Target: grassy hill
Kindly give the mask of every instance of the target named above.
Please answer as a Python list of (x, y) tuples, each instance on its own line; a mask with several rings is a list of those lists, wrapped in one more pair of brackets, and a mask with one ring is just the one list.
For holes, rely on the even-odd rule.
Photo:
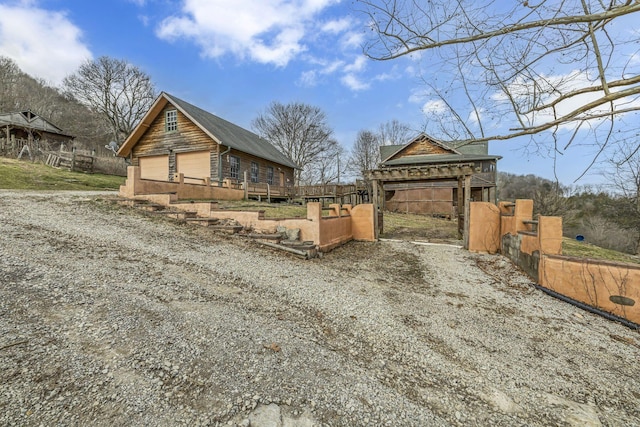
[(63, 170), (50, 167), (41, 163), (4, 158), (0, 157), (0, 189), (39, 190), (117, 190), (123, 184), (126, 178), (117, 176), (97, 174), (88, 174)]

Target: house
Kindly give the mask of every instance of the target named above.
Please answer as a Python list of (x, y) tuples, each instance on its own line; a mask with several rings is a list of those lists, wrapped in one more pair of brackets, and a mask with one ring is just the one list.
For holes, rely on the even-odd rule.
[(42, 117), (29, 110), (5, 113), (0, 113), (0, 146), (1, 152), (11, 148), (19, 150), (25, 145), (37, 145), (30, 148), (38, 148), (46, 150), (55, 150), (59, 149), (61, 144), (68, 144), (73, 141), (74, 137), (65, 133), (63, 130)]
[(380, 146), (381, 162), (378, 169), (370, 171), (369, 178), (372, 182), (374, 200), (382, 209), (390, 211), (461, 218), (464, 214), (465, 201), (496, 201), (496, 185), (497, 161), (502, 157), (488, 154), (488, 143), (480, 143), (458, 146), (441, 142), (425, 134), (421, 133), (404, 145)]
[(173, 182), (182, 179), (184, 183), (218, 186), (247, 186), (250, 194), (269, 194), (273, 197), (288, 195), (293, 188), (295, 163), (266, 140), (251, 132), (167, 93), (162, 92), (142, 120), (118, 150), (117, 155), (128, 158), (131, 165), (139, 167), (140, 179)]

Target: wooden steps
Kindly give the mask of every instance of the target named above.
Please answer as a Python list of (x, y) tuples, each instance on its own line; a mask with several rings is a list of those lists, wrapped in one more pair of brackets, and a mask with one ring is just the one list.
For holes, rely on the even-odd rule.
[(220, 221), (216, 218), (200, 217), (193, 217), (191, 218), (186, 218), (186, 221), (191, 224), (194, 224), (202, 226), (211, 226), (216, 224)]
[(192, 211), (188, 211), (174, 210), (168, 209), (170, 210), (161, 210), (152, 212), (155, 214), (166, 216), (166, 217), (181, 220), (186, 220), (198, 217), (197, 216), (197, 212)]

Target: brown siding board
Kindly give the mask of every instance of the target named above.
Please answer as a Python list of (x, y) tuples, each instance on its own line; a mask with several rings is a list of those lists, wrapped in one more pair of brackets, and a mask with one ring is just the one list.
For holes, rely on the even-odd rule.
[[(173, 132), (165, 132), (165, 112), (174, 109), (173, 105), (169, 104), (163, 110), (152, 122), (149, 127), (140, 138), (138, 142), (132, 149), (131, 155), (132, 165), (139, 165), (139, 157), (162, 155), (169, 155), (169, 174), (171, 178), (176, 172), (176, 154), (194, 151), (210, 151), (211, 174), (210, 178), (214, 182), (218, 181), (219, 175), (219, 159), (220, 153), (227, 150), (226, 146), (221, 146), (178, 110), (178, 130)], [(285, 185), (292, 186), (294, 181), (294, 172), (293, 168), (282, 165), (233, 149), (221, 158), (222, 179), (230, 178), (230, 170), (229, 155), (234, 155), (240, 158), (241, 167), (239, 181), (242, 181), (244, 170), (248, 171), (250, 181), (250, 170), (252, 161), (259, 164), (259, 183), (267, 183), (267, 167), (271, 165), (274, 169), (274, 185), (280, 186), (280, 170), (285, 172)]]
[(142, 136), (132, 151), (133, 157), (163, 154), (167, 154), (169, 151), (178, 152), (212, 150), (217, 144), (203, 131), (186, 117), (182, 113), (178, 112), (178, 130), (173, 132), (166, 132), (164, 120), (166, 111), (174, 108), (168, 105), (154, 120), (147, 130)]
[(274, 185), (279, 186), (279, 174), (280, 170), (285, 172), (285, 179), (289, 179), (289, 185), (293, 185), (293, 168), (287, 167), (249, 154), (232, 149), (231, 152), (224, 155), (222, 161), (223, 179), (230, 177), (230, 164), (229, 155), (237, 156), (240, 160), (240, 170), (239, 181), (243, 180), (244, 171), (247, 171), (249, 180), (250, 180), (251, 166), (251, 162), (256, 162), (259, 166), (259, 178), (258, 182), (263, 183), (267, 183), (267, 167), (271, 165), (274, 169)]

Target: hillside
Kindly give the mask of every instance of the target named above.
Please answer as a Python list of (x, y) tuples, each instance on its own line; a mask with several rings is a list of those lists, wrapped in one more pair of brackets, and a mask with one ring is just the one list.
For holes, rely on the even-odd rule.
[(124, 184), (125, 178), (117, 176), (97, 174), (88, 174), (63, 170), (50, 167), (41, 163), (17, 160), (0, 157), (0, 189), (39, 190), (118, 190), (120, 185)]

